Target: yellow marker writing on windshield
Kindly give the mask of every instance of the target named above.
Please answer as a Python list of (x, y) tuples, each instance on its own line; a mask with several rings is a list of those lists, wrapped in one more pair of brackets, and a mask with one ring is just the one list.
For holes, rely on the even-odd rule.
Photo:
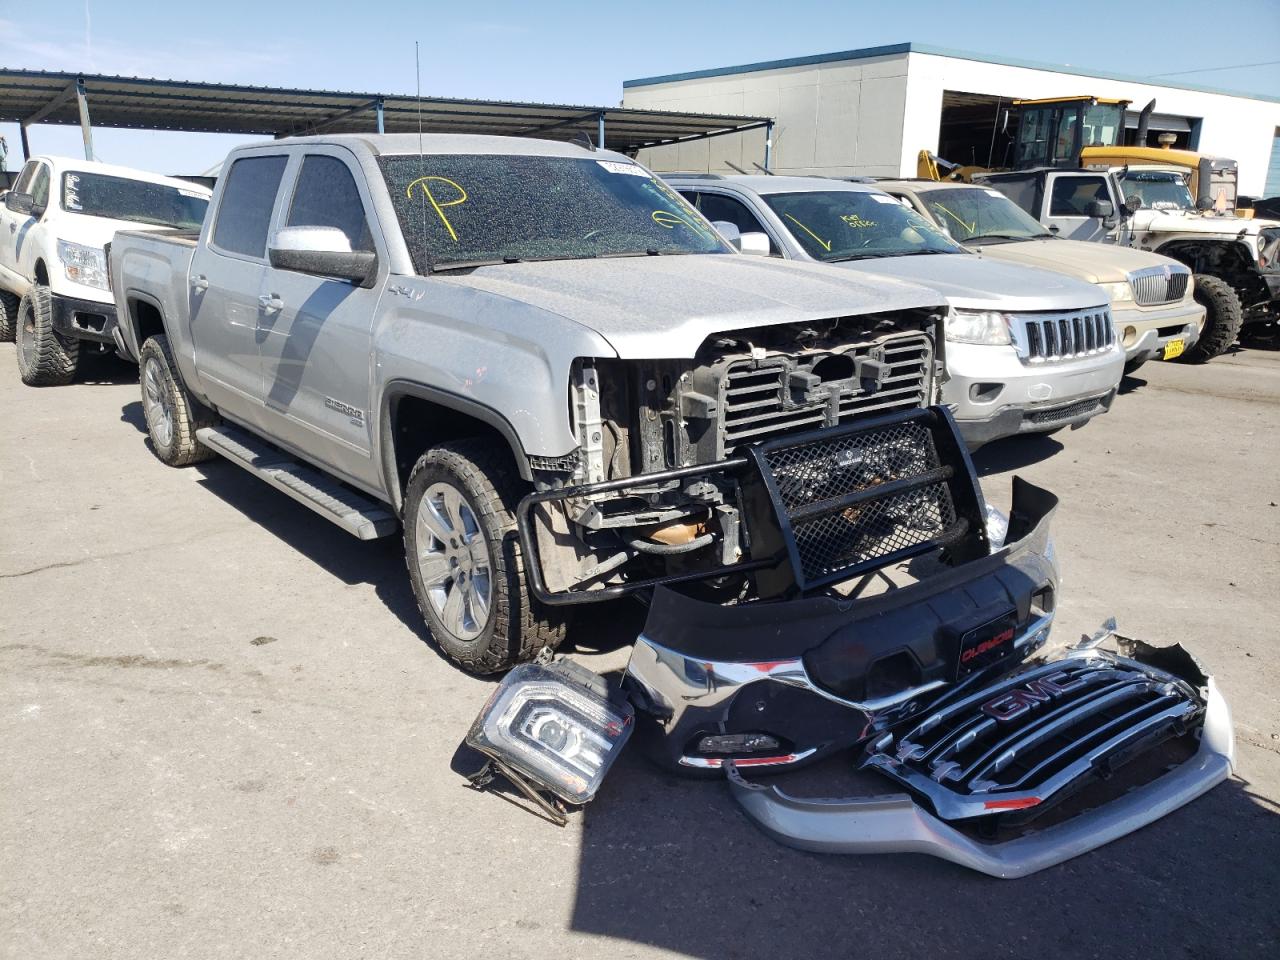
[(667, 229), (673, 229), (677, 226), (685, 226), (704, 236), (711, 236), (705, 227), (693, 220), (671, 211), (663, 209), (652, 211), (651, 217), (657, 224)]
[[(412, 199), (412, 191), (415, 186), (419, 186), (424, 196), (430, 203), (453, 240), (457, 242), (458, 238), (449, 220), (444, 212), (444, 208), (461, 204), (467, 200), (467, 193), (459, 184), (448, 178), (437, 176), (424, 176), (409, 183), (406, 189), (406, 196)], [(429, 184), (432, 181), (446, 184), (457, 191), (458, 197), (443, 202), (435, 197)]]
[(831, 242), (823, 240), (819, 237), (811, 230), (800, 221), (790, 214), (784, 215), (803, 230), (810, 236), (828, 252), (832, 250)]
[(940, 203), (934, 203), (934, 209), (950, 217), (965, 230), (968, 234), (972, 235), (976, 228), (976, 219), (972, 224), (966, 222), (960, 217), (944, 205)]

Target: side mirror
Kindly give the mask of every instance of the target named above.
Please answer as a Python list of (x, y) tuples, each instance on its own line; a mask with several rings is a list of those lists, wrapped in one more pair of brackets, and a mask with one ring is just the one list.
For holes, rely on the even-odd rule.
[(29, 194), (10, 191), (5, 195), (5, 205), (9, 210), (22, 215), (32, 215), (35, 206), (33, 197)]
[(768, 257), (771, 253), (771, 244), (767, 233), (757, 232), (740, 233), (740, 242), (739, 249), (743, 254)]
[(1125, 198), (1123, 205), (1125, 212), (1129, 215), (1133, 215), (1143, 207), (1143, 201), (1141, 197), (1136, 194), (1131, 194)]
[(1086, 215), (1092, 218), (1106, 219), (1114, 216), (1115, 211), (1114, 206), (1110, 200), (1094, 200), (1089, 202), (1086, 208)]
[(1209, 197), (1200, 197), (1196, 202), (1196, 210), (1203, 212), (1213, 209), (1214, 205), (1213, 199)]
[(721, 236), (737, 250), (741, 251), (741, 233), (738, 227), (734, 223), (726, 221), (713, 221), (712, 225)]
[(363, 287), (371, 287), (377, 271), (377, 258), (375, 252), (353, 251), (345, 234), (337, 228), (317, 226), (284, 227), (276, 233), (268, 248), (268, 258), (272, 267), (323, 277), (355, 282)]

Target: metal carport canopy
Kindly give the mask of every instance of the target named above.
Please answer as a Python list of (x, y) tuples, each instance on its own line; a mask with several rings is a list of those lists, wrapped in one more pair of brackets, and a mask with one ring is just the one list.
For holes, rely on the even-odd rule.
[(0, 69), (0, 120), (21, 123), (25, 149), (26, 127), (35, 123), (83, 126), (87, 153), (91, 153), (89, 118), (94, 126), (154, 130), (223, 133), (274, 137), (322, 132), (416, 132), (420, 126), (424, 132), (531, 136), (567, 140), (585, 131), (593, 142), (624, 153), (651, 146), (704, 138), (771, 126), (770, 118), (684, 113), (624, 108), (428, 97), (246, 86), (103, 75)]

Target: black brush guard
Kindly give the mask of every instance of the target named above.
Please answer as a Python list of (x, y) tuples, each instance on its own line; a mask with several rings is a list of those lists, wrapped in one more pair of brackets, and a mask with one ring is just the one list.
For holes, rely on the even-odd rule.
[[(742, 456), (720, 462), (531, 494), (517, 507), (517, 523), (532, 594), (543, 603), (558, 605), (606, 600), (656, 586), (753, 573), (761, 597), (800, 596), (940, 548), (952, 563), (962, 563), (988, 554), (983, 501), (968, 454), (948, 410), (932, 407), (771, 440), (747, 449)], [(535, 511), (545, 505), (606, 494), (633, 495), (643, 488), (713, 477), (735, 491), (745, 531), (748, 555), (738, 562), (604, 584), (599, 582), (627, 564), (560, 589), (548, 589), (539, 548)]]

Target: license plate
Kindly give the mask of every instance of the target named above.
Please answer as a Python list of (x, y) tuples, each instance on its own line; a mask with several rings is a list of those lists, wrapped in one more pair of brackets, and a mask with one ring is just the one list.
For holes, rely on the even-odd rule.
[(1164, 347), (1162, 358), (1165, 360), (1173, 359), (1183, 354), (1185, 347), (1185, 341), (1179, 338), (1167, 342)]
[(962, 677), (992, 664), (1013, 654), (1017, 622), (1017, 612), (1012, 610), (992, 620), (963, 634), (960, 639), (957, 676)]

